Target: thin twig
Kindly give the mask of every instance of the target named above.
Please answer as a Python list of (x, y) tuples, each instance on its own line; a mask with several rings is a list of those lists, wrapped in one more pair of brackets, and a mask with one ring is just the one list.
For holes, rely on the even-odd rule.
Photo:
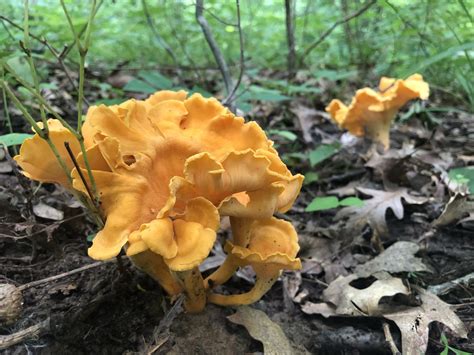
[[(17, 24), (13, 21), (6, 17), (2, 15), (0, 15), (0, 20), (4, 21), (8, 23), (13, 27), (21, 31), (25, 30), (21, 26)], [(41, 38), (30, 33), (30, 37), (34, 39), (43, 44), (44, 44), (42, 39)]]
[(201, 28), (205, 38), (211, 50), (222, 75), (227, 94), (229, 95), (232, 89), (232, 80), (230, 72), (226, 62), (222, 53), (214, 37), (207, 21), (203, 14), (203, 0), (196, 0), (196, 11), (195, 13), (197, 22), (198, 22)]
[(43, 279), (30, 282), (22, 285), (18, 287), (19, 290), (23, 290), (53, 281), (82, 272), (103, 265), (107, 263), (108, 262), (101, 261), (97, 261), (99, 262), (92, 263), (60, 274), (48, 277)]
[(50, 318), (47, 319), (34, 325), (22, 330), (12, 334), (6, 335), (0, 335), (0, 350), (4, 350), (16, 344), (21, 343), (31, 338), (37, 337), (41, 334), (50, 330)]
[(64, 142), (64, 145), (73, 164), (77, 171), (80, 177), (82, 182), (86, 189), (89, 197), (91, 201), (95, 202), (95, 199), (93, 194), (82, 172), (82, 169), (80, 168), (72, 150), (71, 150), (69, 142), (65, 141), (67, 142)]
[(148, 346), (145, 344), (143, 349), (141, 349), (140, 353), (145, 353), (148, 355), (152, 354), (168, 340), (169, 336), (167, 333), (173, 321), (179, 314), (183, 312), (183, 307), (182, 307), (185, 297), (183, 293), (178, 296), (178, 297), (174, 304), (166, 313), (162, 319), (157, 327), (153, 330), (152, 340), (152, 344)]
[(147, 23), (150, 29), (159, 45), (163, 48), (170, 57), (172, 60), (175, 66), (179, 65), (178, 64), (178, 61), (176, 56), (173, 50), (163, 38), (160, 34), (157, 29), (150, 13), (148, 9), (148, 6), (146, 0), (141, 0), (142, 6), (143, 11), (146, 18)]
[(383, 322), (383, 329), (385, 337), (386, 340), (388, 344), (393, 355), (400, 355), (401, 353), (398, 349), (395, 343), (391, 333), (390, 330), (389, 325), (387, 322)]
[(312, 50), (314, 49), (330, 35), (335, 28), (342, 24), (351, 20), (352, 19), (357, 17), (361, 15), (377, 2), (376, 0), (370, 0), (361, 8), (357, 11), (347, 16), (341, 20), (336, 21), (333, 25), (328, 28), (322, 35), (307, 48), (302, 55), (300, 60), (300, 64), (304, 62), (305, 58), (309, 55)]
[(296, 60), (295, 37), (294, 9), (295, 4), (295, 0), (285, 0), (286, 30), (287, 42), (288, 48), (287, 63), (288, 77), (290, 80), (294, 78), (296, 69)]
[(239, 34), (240, 56), (240, 70), (238, 79), (232, 90), (227, 97), (223, 102), (224, 105), (229, 105), (234, 112), (235, 104), (235, 96), (240, 85), (242, 80), (245, 69), (244, 43), (241, 22), (240, 1), (236, 0), (237, 16), (237, 26)]

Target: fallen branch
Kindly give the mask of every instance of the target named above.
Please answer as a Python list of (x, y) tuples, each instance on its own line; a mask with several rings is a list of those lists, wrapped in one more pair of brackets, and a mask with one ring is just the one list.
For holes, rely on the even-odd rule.
[(226, 62), (222, 53), (213, 35), (209, 25), (206, 19), (203, 14), (204, 8), (203, 4), (203, 0), (196, 0), (196, 11), (195, 13), (197, 22), (198, 22), (201, 28), (205, 38), (212, 52), (221, 73), (223, 78), (226, 91), (227, 95), (231, 94), (232, 88), (232, 81), (230, 72)]
[(4, 350), (14, 345), (38, 336), (43, 333), (50, 331), (50, 319), (48, 319), (25, 329), (9, 335), (0, 335), (0, 350)]
[(240, 56), (240, 70), (238, 79), (232, 90), (227, 97), (223, 102), (224, 105), (229, 105), (233, 112), (235, 107), (236, 94), (242, 80), (245, 69), (244, 46), (243, 33), (241, 25), (240, 0), (236, 0), (237, 16), (237, 26), (239, 34)]
[(314, 49), (330, 35), (334, 29), (338, 27), (338, 26), (347, 22), (354, 18), (359, 16), (369, 9), (370, 7), (376, 3), (376, 0), (371, 0), (365, 4), (362, 8), (355, 12), (347, 16), (341, 20), (337, 21), (330, 27), (315, 41), (306, 49), (302, 55), (300, 60), (300, 64), (302, 64), (307, 56), (308, 56), (313, 49)]

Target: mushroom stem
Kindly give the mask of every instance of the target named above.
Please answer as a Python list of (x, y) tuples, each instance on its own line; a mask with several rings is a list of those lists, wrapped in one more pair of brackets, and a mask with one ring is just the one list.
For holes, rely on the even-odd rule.
[(241, 294), (235, 295), (224, 295), (212, 293), (208, 295), (208, 302), (223, 306), (227, 306), (246, 305), (251, 304), (259, 300), (265, 293), (269, 291), (272, 286), (276, 281), (278, 279), (278, 275), (274, 275), (273, 277), (267, 278), (258, 277), (254, 286), (249, 292)]
[(396, 113), (391, 111), (386, 113), (382, 119), (374, 120), (370, 122), (370, 125), (367, 125), (366, 130), (367, 134), (373, 141), (378, 142), (382, 144), (385, 150), (389, 149), (390, 145), (390, 136), (389, 138), (390, 131), (390, 127), (391, 123), (395, 117)]
[(129, 257), (135, 265), (140, 269), (146, 273), (161, 285), (161, 286), (170, 296), (174, 296), (182, 292), (182, 288), (178, 281), (174, 278), (170, 271), (168, 267), (161, 256), (152, 252), (148, 250), (146, 251)]
[(191, 270), (177, 272), (178, 277), (182, 280), (184, 287), (186, 298), (184, 303), (186, 311), (190, 313), (196, 313), (201, 312), (204, 308), (206, 304), (206, 292), (204, 286), (204, 282), (201, 274), (198, 268), (196, 267)]
[(210, 275), (204, 280), (204, 286), (206, 289), (211, 288), (215, 285), (220, 285), (224, 283), (231, 278), (234, 273), (235, 273), (239, 266), (233, 256), (229, 254), (223, 263)]

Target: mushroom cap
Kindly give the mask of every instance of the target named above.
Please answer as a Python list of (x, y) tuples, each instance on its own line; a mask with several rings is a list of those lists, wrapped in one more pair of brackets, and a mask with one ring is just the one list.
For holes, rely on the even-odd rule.
[(132, 256), (149, 249), (156, 254), (161, 255), (170, 269), (176, 271), (182, 271), (189, 270), (199, 265), (209, 254), (214, 244), (216, 237), (216, 230), (218, 229), (220, 220), (217, 210), (213, 204), (202, 197), (198, 197), (188, 202), (186, 209), (183, 215), (177, 218), (172, 219), (168, 217), (157, 218), (149, 223), (143, 224), (138, 231), (134, 231), (129, 238), (129, 246), (127, 249), (127, 255)]
[(252, 265), (258, 277), (268, 278), (272, 277), (284, 269), (295, 270), (301, 268), (301, 261), (296, 256), (299, 250), (298, 239), (297, 234), (292, 224), (286, 221), (274, 217), (266, 219), (256, 219), (251, 226), (249, 242), (246, 247), (235, 245), (228, 241), (226, 245), (226, 251), (232, 254), (238, 261), (240, 265)]
[[(106, 220), (104, 228), (97, 234), (89, 251), (90, 257), (100, 260), (112, 258), (128, 243), (128, 253), (133, 254), (148, 248), (163, 257), (170, 267), (177, 270), (193, 265), (207, 255), (215, 237), (216, 225), (210, 225), (210, 220), (215, 221), (219, 211), (222, 215), (268, 218), (276, 211), (284, 212), (292, 206), (301, 187), (303, 175), (292, 175), (280, 158), (262, 129), (254, 122), (245, 123), (243, 117), (237, 117), (215, 99), (207, 99), (196, 93), (188, 98), (186, 92), (159, 91), (143, 101), (132, 99), (119, 105), (90, 107), (82, 128), (87, 155), (101, 203), (101, 208)], [(67, 179), (44, 141), (37, 136), (25, 142), (17, 159), (27, 174), (33, 179), (60, 183), (67, 186)], [(72, 188), (85, 194), (87, 190), (78, 171), (69, 164), (70, 160), (64, 151), (64, 141), (69, 141), (86, 181), (90, 185), (78, 144), (70, 132), (54, 120), (50, 120), (51, 136), (71, 170)], [(201, 204), (208, 215), (198, 214), (193, 204)], [(188, 243), (197, 256), (193, 259), (187, 256)], [(196, 245), (198, 239), (202, 245), (202, 251)]]
[(370, 88), (364, 88), (357, 91), (349, 106), (344, 105), (341, 101), (336, 99), (331, 101), (326, 110), (336, 122), (340, 128), (346, 129), (354, 135), (359, 136), (368, 135), (373, 139), (382, 143), (387, 148), (389, 145), (389, 135), (390, 123), (395, 117), (399, 109), (407, 102), (413, 99), (419, 98), (423, 100), (427, 99), (429, 95), (429, 87), (420, 74), (414, 74), (404, 80), (384, 77), (381, 78), (378, 92)]
[[(47, 141), (43, 140), (36, 132), (33, 137), (25, 140), (21, 146), (19, 154), (14, 157), (14, 159), (22, 169), (25, 176), (36, 181), (52, 183), (58, 183), (69, 188), (70, 186), (68, 177), (57, 160)], [(80, 146), (75, 136), (56, 119), (48, 119), (47, 123), (49, 130), (49, 138), (55, 146), (60, 156), (64, 162), (69, 172), (73, 169), (74, 166), (64, 145), (65, 142), (68, 142), (72, 151), (75, 156), (80, 152)], [(43, 128), (42, 122), (38, 122), (38, 125)]]

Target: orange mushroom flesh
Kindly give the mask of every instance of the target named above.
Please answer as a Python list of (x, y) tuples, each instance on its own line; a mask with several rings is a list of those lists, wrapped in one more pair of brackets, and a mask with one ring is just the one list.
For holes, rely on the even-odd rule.
[(253, 288), (247, 293), (232, 295), (226, 295), (210, 293), (208, 297), (208, 301), (215, 304), (228, 306), (231, 305), (244, 305), (253, 303), (259, 300), (272, 286), (277, 280), (283, 269), (294, 270), (301, 268), (301, 261), (295, 257), (299, 249), (297, 235), (295, 230), (291, 223), (271, 217), (273, 218), (255, 220), (252, 224), (250, 229), (248, 246), (245, 247), (234, 245), (228, 241), (225, 249), (233, 256), (233, 260), (241, 266), (247, 265), (251, 265), (257, 276), (256, 282)]
[(404, 80), (382, 77), (379, 86), (379, 92), (369, 88), (364, 88), (357, 91), (349, 106), (336, 99), (332, 100), (326, 108), (326, 110), (341, 129), (346, 129), (352, 134), (358, 136), (362, 136), (366, 135), (374, 141), (382, 144), (386, 150), (390, 145), (389, 133), (390, 131), (390, 126), (400, 108), (409, 101), (418, 98), (424, 100), (428, 99), (429, 93), (429, 86), (419, 74), (414, 74)]
[[(252, 249), (250, 227), (260, 221), (269, 220), (275, 212), (285, 212), (292, 206), (301, 188), (303, 176), (291, 174), (260, 127), (255, 122), (245, 123), (243, 118), (235, 116), (215, 99), (205, 99), (198, 93), (188, 98), (185, 92), (160, 91), (144, 101), (130, 100), (115, 106), (94, 106), (90, 108), (82, 130), (88, 159), (99, 195), (101, 212), (107, 220), (94, 239), (88, 254), (95, 260), (113, 259), (124, 247), (132, 262), (162, 285), (166, 292), (173, 296), (181, 292), (186, 294), (186, 309), (192, 313), (202, 310), (206, 302), (208, 279), (218, 284), (226, 282), (242, 263), (249, 258), (242, 258), (237, 249), (232, 252), (222, 266), (204, 282), (198, 268), (210, 252), (215, 241), (221, 216), (230, 216), (232, 223), (234, 248)], [(50, 136), (67, 164), (67, 174), (59, 168), (56, 159), (36, 137), (26, 141), (16, 159), (28, 177), (40, 181), (58, 183), (86, 197), (87, 188), (91, 183), (85, 170), (84, 158), (70, 133), (55, 120), (49, 120)], [(83, 178), (63, 150), (67, 140), (83, 174)], [(268, 262), (274, 258), (259, 250)], [(269, 278), (265, 276), (257, 281), (259, 285)], [(251, 261), (258, 270), (257, 262)]]

